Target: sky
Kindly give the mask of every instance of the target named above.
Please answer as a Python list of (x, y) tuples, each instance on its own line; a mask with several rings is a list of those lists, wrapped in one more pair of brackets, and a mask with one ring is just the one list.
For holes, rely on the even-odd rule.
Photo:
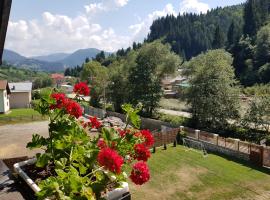
[(220, 7), (237, 4), (245, 2), (245, 0), (26, 0), (13, 0), (7, 34), (5, 48), (15, 51), (25, 56), (32, 56), (47, 55), (53, 53), (69, 53), (79, 49), (88, 48), (96, 48), (107, 51), (113, 52), (121, 48), (126, 48), (131, 45), (134, 41), (141, 42), (147, 35), (152, 22), (159, 17), (165, 16), (168, 14), (178, 15), (180, 13), (190, 12), (197, 13), (203, 13), (212, 8)]

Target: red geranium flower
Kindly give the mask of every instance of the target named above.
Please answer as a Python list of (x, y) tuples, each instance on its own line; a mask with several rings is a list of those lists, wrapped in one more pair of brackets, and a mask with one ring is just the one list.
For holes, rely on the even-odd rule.
[(144, 142), (143, 144), (147, 147), (152, 147), (154, 143), (154, 138), (152, 134), (149, 130), (141, 130), (141, 131), (136, 133), (135, 136), (139, 137), (143, 137), (144, 141)]
[(149, 157), (150, 159), (151, 154), (148, 148), (146, 147), (144, 146), (146, 145), (140, 144), (136, 144), (134, 148), (135, 152), (135, 154), (134, 158), (138, 160), (138, 161), (142, 160), (143, 161), (147, 161), (148, 159)]
[(50, 105), (50, 109), (57, 109), (55, 108), (61, 109), (63, 106), (66, 100), (66, 98), (65, 94), (61, 93), (53, 93), (52, 95), (51, 93), (51, 98), (55, 100), (55, 104)]
[(69, 101), (68, 99), (65, 103), (65, 108), (67, 113), (75, 117), (76, 118), (80, 118), (78, 117), (82, 116), (82, 110), (80, 106), (77, 102), (74, 101), (69, 99)]
[(73, 92), (81, 95), (88, 96), (90, 94), (90, 90), (86, 83), (85, 82), (81, 82), (74, 85), (74, 87)]
[(96, 128), (96, 129), (100, 128), (102, 124), (98, 121), (97, 117), (92, 117), (88, 118), (90, 119), (91, 126), (92, 128)]
[(98, 141), (97, 146), (101, 149), (105, 148), (106, 147), (107, 147), (106, 143), (103, 138), (100, 138)]
[(131, 172), (130, 179), (137, 185), (141, 185), (147, 182), (150, 178), (149, 168), (148, 167), (146, 163), (144, 162), (139, 162), (135, 164), (134, 163), (133, 168)]
[(124, 162), (123, 158), (114, 150), (107, 147), (102, 149), (101, 150), (98, 155), (97, 159), (100, 166), (104, 166), (104, 167), (112, 172), (119, 174), (121, 172), (121, 168)]
[(131, 132), (129, 129), (124, 130), (118, 129), (118, 131), (121, 137), (124, 137)]

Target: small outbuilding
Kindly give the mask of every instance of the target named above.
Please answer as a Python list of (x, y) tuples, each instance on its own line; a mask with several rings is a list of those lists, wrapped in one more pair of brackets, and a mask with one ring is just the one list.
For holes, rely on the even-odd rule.
[(32, 83), (30, 82), (18, 82), (16, 83), (9, 83), (10, 91), (11, 91), (10, 98), (10, 108), (29, 108), (31, 104), (32, 94), (31, 96), (32, 90)]
[(9, 99), (10, 97), (10, 90), (9, 85), (7, 81), (8, 80), (0, 80), (0, 113), (5, 113), (9, 111), (10, 109), (10, 103)]

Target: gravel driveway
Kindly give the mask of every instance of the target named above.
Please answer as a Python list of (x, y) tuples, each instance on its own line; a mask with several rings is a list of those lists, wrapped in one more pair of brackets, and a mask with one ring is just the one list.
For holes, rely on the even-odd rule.
[(24, 156), (33, 156), (38, 151), (32, 151), (28, 149), (26, 149), (26, 145), (30, 140), (31, 142), (32, 134), (35, 133), (48, 137), (48, 123), (47, 121), (43, 121), (41, 122), (33, 122), (21, 124), (16, 124), (0, 126), (0, 159), (3, 158), (8, 158)]

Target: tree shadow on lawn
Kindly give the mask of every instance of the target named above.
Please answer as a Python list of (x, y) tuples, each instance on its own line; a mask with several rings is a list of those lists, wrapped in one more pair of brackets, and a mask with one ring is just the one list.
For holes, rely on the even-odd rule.
[(242, 160), (238, 158), (232, 157), (234, 156), (229, 156), (225, 154), (209, 151), (208, 152), (208, 153), (219, 156), (229, 161), (235, 162), (244, 166), (250, 168), (250, 171), (253, 170), (259, 171), (268, 175), (270, 175), (270, 169), (262, 166), (257, 165), (253, 163), (250, 162), (252, 161), (248, 161)]

